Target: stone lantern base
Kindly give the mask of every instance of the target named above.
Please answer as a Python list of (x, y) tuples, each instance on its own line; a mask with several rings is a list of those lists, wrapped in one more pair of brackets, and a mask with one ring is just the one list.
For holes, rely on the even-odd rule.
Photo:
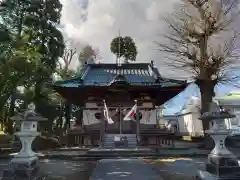
[[(240, 168), (238, 167), (227, 167), (229, 168), (223, 167), (214, 167), (213, 170), (215, 172), (203, 171), (199, 171), (195, 179), (196, 180), (239, 180), (240, 178), (240, 173), (239, 175)], [(216, 171), (219, 171), (219, 173), (216, 173)]]
[(238, 163), (237, 159), (234, 155), (230, 156), (224, 156), (213, 154), (209, 154), (209, 161), (206, 165), (206, 167), (205, 171), (199, 171), (196, 177), (196, 180), (240, 180), (240, 167)]
[(3, 176), (3, 180), (33, 180), (37, 179), (37, 175), (39, 168), (39, 160), (37, 156), (32, 156), (34, 157), (26, 157), (22, 158), (20, 157), (16, 157), (11, 160), (9, 164), (9, 168), (4, 171)]

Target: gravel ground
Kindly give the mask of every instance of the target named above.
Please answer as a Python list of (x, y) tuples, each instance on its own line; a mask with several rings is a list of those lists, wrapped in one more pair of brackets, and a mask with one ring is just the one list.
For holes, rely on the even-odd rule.
[[(40, 165), (40, 169), (39, 174), (41, 175), (45, 175), (47, 176), (46, 180), (88, 180), (94, 168), (96, 163), (94, 162), (76, 162), (57, 160), (52, 160), (44, 159), (46, 160), (41, 160)], [(8, 167), (8, 161), (1, 161), (0, 159), (0, 180), (4, 169)]]
[(207, 163), (207, 158), (165, 158), (167, 159), (161, 158), (163, 159), (151, 160), (144, 160), (147, 162), (153, 165), (153, 166), (160, 174), (165, 180), (189, 180), (193, 178), (196, 174), (199, 169), (204, 169), (205, 165), (206, 161)]
[(146, 163), (141, 159), (135, 159), (132, 158), (128, 159), (106, 159), (100, 160), (92, 174), (91, 179), (92, 180), (163, 180), (159, 174), (150, 165)]
[[(203, 169), (205, 164), (207, 160), (206, 158), (163, 158), (155, 160), (144, 160), (153, 166), (164, 180), (189, 180), (194, 177), (198, 169)], [(91, 175), (96, 163), (94, 162), (75, 162), (59, 160), (50, 160), (46, 159), (41, 161), (40, 174), (48, 175), (46, 180), (89, 180), (89, 176)], [(112, 161), (106, 160), (104, 164), (111, 167), (106, 169), (104, 165), (103, 170), (105, 171), (99, 170), (103, 173), (107, 174), (108, 171), (116, 172), (110, 176), (107, 176), (111, 179), (115, 179), (112, 177), (121, 174), (116, 174), (117, 171), (126, 172), (130, 172), (131, 168), (134, 163), (139, 163), (138, 159), (130, 163), (128, 162), (121, 162), (125, 165), (118, 167), (119, 161), (116, 165), (116, 161)], [(140, 166), (137, 164), (138, 169), (137, 170), (139, 176), (139, 180), (142, 178), (146, 179), (146, 174), (144, 165), (141, 165), (144, 169), (139, 171)], [(6, 161), (0, 161), (0, 177), (1, 177), (3, 169), (7, 168), (8, 162)], [(116, 170), (112, 170), (113, 167)], [(161, 179), (159, 176), (159, 180)]]

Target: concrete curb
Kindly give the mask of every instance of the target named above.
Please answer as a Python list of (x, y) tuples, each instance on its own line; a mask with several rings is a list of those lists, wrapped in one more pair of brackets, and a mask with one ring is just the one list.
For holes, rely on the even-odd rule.
[[(50, 159), (69, 160), (75, 160), (79, 161), (84, 160), (82, 161), (89, 160), (98, 160), (102, 159), (121, 158), (140, 158), (151, 159), (155, 159), (163, 157), (183, 157), (194, 158), (207, 157), (207, 154), (200, 154), (194, 153), (190, 154), (189, 153), (185, 154), (161, 154), (143, 155), (133, 155), (135, 156), (127, 155), (118, 155), (120, 156), (112, 155), (90, 155), (92, 156), (86, 155), (47, 155), (39, 156), (40, 159)], [(10, 155), (0, 155), (0, 160), (2, 159), (7, 160), (12, 158), (14, 156)]]

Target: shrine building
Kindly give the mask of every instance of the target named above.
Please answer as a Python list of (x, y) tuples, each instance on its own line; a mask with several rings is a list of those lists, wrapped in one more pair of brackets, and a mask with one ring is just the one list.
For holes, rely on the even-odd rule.
[[(94, 64), (86, 64), (80, 74), (72, 79), (55, 82), (52, 86), (57, 92), (69, 102), (83, 108), (81, 122), (80, 124), (81, 128), (76, 128), (76, 130), (69, 133), (78, 134), (79, 140), (79, 145), (100, 145), (108, 147), (112, 145), (113, 137), (118, 136), (123, 136), (128, 139), (129, 147), (140, 145), (158, 145), (158, 139), (170, 132), (167, 132), (158, 126), (157, 117), (157, 110), (160, 106), (180, 93), (188, 86), (187, 82), (168, 78), (162, 76), (152, 62), (149, 63), (108, 64), (106, 63)], [(134, 105), (137, 107), (131, 120), (124, 120), (124, 118)], [(113, 123), (109, 123), (106, 118), (106, 109), (104, 105), (104, 101), (107, 108), (109, 117), (112, 119)]]

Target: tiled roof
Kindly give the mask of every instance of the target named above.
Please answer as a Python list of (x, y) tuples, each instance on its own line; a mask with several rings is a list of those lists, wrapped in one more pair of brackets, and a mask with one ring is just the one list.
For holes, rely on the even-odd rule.
[(160, 76), (160, 74), (156, 68), (152, 64), (148, 63), (134, 63), (130, 64), (122, 64), (120, 67), (116, 64), (87, 64), (85, 68), (79, 76), (72, 79), (55, 83), (55, 85), (63, 87), (68, 87), (91, 86), (109, 86), (116, 82), (125, 81), (125, 83), (132, 85), (160, 85), (163, 87), (176, 86), (181, 85), (185, 82), (176, 80), (164, 78)]

